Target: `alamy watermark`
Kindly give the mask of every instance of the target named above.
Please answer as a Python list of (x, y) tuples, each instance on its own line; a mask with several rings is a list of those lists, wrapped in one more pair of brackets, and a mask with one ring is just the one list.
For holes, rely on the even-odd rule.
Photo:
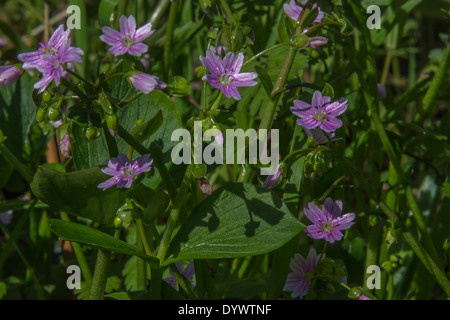
[[(193, 161), (194, 164), (200, 164), (204, 163), (208, 165), (215, 164), (255, 164), (259, 163), (267, 166), (260, 169), (261, 175), (273, 175), (278, 168), (279, 162), (279, 133), (277, 129), (270, 130), (270, 135), (268, 135), (268, 130), (262, 129), (256, 130), (252, 128), (245, 131), (242, 129), (225, 129), (225, 140), (220, 130), (216, 129), (208, 129), (203, 133), (202, 121), (195, 121), (193, 132), (193, 149), (192, 146), (192, 139), (190, 131), (186, 129), (177, 129), (172, 133), (171, 140), (180, 142), (172, 149), (171, 157), (174, 164), (189, 164)], [(203, 149), (203, 141), (210, 142), (214, 136), (215, 140)], [(246, 139), (248, 139), (248, 158), (246, 163)], [(269, 143), (270, 145), (270, 156), (268, 153)], [(225, 141), (225, 155), (224, 152), (224, 146), (223, 141)]]

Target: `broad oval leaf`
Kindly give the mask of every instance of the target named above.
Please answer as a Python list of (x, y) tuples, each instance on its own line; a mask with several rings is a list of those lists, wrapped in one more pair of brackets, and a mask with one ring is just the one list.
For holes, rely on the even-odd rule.
[(76, 223), (55, 219), (50, 219), (49, 224), (51, 231), (55, 233), (60, 239), (81, 243), (94, 248), (105, 250), (120, 254), (124, 254), (137, 256), (157, 266), (159, 265), (159, 260), (156, 258), (148, 255), (144, 252), (129, 244), (112, 236), (98, 230)]
[(56, 210), (61, 210), (74, 215), (86, 218), (104, 225), (112, 226), (116, 212), (125, 201), (125, 196), (129, 189), (120, 189), (113, 187), (104, 191), (96, 186), (109, 178), (102, 172), (99, 167), (95, 167), (68, 173), (62, 173), (40, 166), (35, 174), (30, 188), (36, 197)]
[(182, 225), (175, 237), (171, 241), (164, 265), (183, 260), (199, 259), (230, 258), (263, 254), (274, 250), (280, 247), (303, 230), (304, 225), (297, 220), (281, 200), (272, 192), (252, 184), (234, 183), (217, 190), (197, 207), (193, 211), (186, 222)]

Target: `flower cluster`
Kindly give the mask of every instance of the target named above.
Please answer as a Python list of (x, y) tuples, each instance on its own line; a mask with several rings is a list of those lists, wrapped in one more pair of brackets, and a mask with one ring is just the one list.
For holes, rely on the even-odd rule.
[(63, 25), (60, 25), (50, 38), (48, 42), (41, 44), (38, 50), (33, 52), (19, 54), (17, 58), (23, 62), (22, 68), (26, 70), (35, 69), (42, 73), (42, 77), (39, 81), (35, 83), (34, 88), (39, 89), (38, 94), (44, 91), (53, 80), (58, 87), (62, 76), (64, 77), (68, 76), (64, 68), (73, 69), (73, 63), (82, 63), (81, 55), (85, 53), (79, 48), (71, 46), (70, 30), (64, 31)]

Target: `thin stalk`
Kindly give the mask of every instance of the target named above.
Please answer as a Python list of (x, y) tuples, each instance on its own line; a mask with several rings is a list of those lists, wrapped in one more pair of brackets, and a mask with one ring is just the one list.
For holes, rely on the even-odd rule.
[(414, 118), (414, 122), (418, 123), (422, 122), (426, 117), (430, 115), (432, 109), (435, 105), (433, 103), (437, 95), (445, 77), (446, 73), (448, 72), (450, 61), (450, 44), (448, 44), (444, 52), (443, 57), (439, 66), (434, 76), (430, 86), (425, 94), (421, 108), (419, 108), (418, 112)]
[(93, 276), (89, 300), (103, 300), (104, 290), (106, 283), (109, 268), (111, 252), (99, 249), (98, 251), (96, 263)]
[[(18, 171), (27, 182), (27, 183), (31, 183), (33, 179), (33, 175), (32, 173), (27, 166), (26, 166), (18, 159), (15, 156), (3, 142), (4, 141), (0, 141), (0, 154), (2, 154), (7, 161)], [(0, 135), (3, 136), (3, 135), (0, 130)]]
[(282, 42), (264, 50), (256, 54), (252, 57), (243, 63), (242, 68), (246, 66), (248, 64), (252, 62), (268, 52), (274, 49), (291, 44), (288, 42)]
[(228, 18), (229, 19), (230, 19), (232, 24), (236, 25), (238, 24), (231, 10), (231, 9), (226, 0), (220, 0), (220, 3)]
[[(137, 257), (136, 270), (136, 282), (137, 290), (146, 290), (147, 288), (147, 266), (145, 261), (141, 258)], [(144, 246), (142, 241), (141, 240), (143, 237), (139, 223), (136, 229), (136, 247), (140, 250), (142, 250)]]
[(143, 247), (147, 255), (152, 256), (151, 250), (149, 245), (143, 222), (142, 223), (142, 218), (137, 218), (136, 220), (138, 228), (139, 228), (140, 232), (140, 236), (142, 241)]
[(168, 81), (169, 75), (169, 70), (171, 62), (172, 44), (173, 37), (176, 21), (177, 23), (177, 14), (178, 2), (172, 2), (170, 7), (169, 16), (167, 24), (166, 34), (164, 46), (164, 77), (165, 81)]
[(222, 100), (224, 95), (222, 94), (224, 93), (220, 92), (213, 105), (211, 106), (210, 111), (216, 110), (219, 106)]
[(161, 239), (160, 246), (158, 250), (157, 257), (162, 263), (164, 260), (167, 252), (168, 246), (170, 241), (178, 219), (179, 214), (187, 196), (187, 193), (189, 188), (191, 176), (191, 172), (193, 165), (189, 164), (187, 168), (182, 182), (178, 192), (172, 209), (170, 213), (168, 221)]
[[(77, 261), (85, 280), (88, 287), (89, 288), (91, 287), (92, 281), (92, 274), (81, 246), (80, 244), (75, 242), (71, 242)], [(65, 221), (70, 221), (68, 214), (64, 212), (60, 212), (61, 219)]]
[(160, 0), (154, 10), (150, 18), (149, 22), (154, 26), (156, 25), (157, 21), (161, 18), (168, 7), (170, 3), (170, 0)]

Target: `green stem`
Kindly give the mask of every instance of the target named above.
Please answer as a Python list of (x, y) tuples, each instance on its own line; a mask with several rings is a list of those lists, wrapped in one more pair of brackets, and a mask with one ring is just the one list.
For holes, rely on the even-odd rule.
[(252, 62), (268, 52), (274, 49), (291, 44), (288, 42), (282, 42), (266, 49), (258, 53), (243, 63), (242, 68), (246, 66), (248, 64)]
[[(147, 266), (145, 261), (141, 258), (137, 257), (136, 270), (136, 282), (137, 290), (146, 290), (147, 288)], [(142, 241), (140, 240), (143, 239), (143, 235), (139, 226), (139, 224), (138, 220), (140, 220), (141, 219), (137, 219), (138, 225), (136, 231), (136, 247), (140, 250), (142, 250), (144, 246)]]
[(89, 300), (102, 300), (107, 279), (110, 261), (111, 252), (99, 249), (98, 251), (96, 263), (93, 276)]
[(159, 2), (153, 11), (152, 16), (151, 14), (150, 20), (149, 22), (154, 26), (155, 26), (157, 22), (163, 15), (165, 11), (168, 7), (170, 3), (170, 0), (160, 0)]
[(138, 98), (142, 95), (144, 94), (142, 92), (138, 92), (136, 93), (130, 97), (124, 100), (119, 103), (119, 107), (122, 107)]
[(166, 35), (164, 46), (164, 77), (165, 81), (168, 81), (169, 75), (169, 70), (171, 62), (172, 44), (173, 37), (175, 26), (177, 19), (177, 12), (178, 2), (172, 2), (170, 7), (169, 16), (167, 24)]
[(76, 73), (71, 70), (66, 68), (65, 71), (69, 73), (77, 78), (94, 89), (97, 91), (97, 87), (92, 83), (85, 79), (80, 75)]
[[(80, 244), (75, 242), (71, 242), (74, 252), (82, 273), (86, 282), (88, 288), (90, 288), (92, 283), (92, 274), (81, 246)], [(70, 221), (68, 214), (64, 212), (60, 212), (61, 219), (65, 221)]]
[(408, 243), (418, 257), (430, 273), (436, 280), (447, 295), (450, 299), (450, 282), (447, 277), (444, 271), (436, 264), (434, 259), (430, 256), (425, 248), (414, 238), (410, 232), (404, 232), (403, 234), (404, 238)]
[(218, 108), (222, 100), (224, 95), (222, 94), (224, 93), (220, 92), (215, 101), (213, 105), (211, 106), (210, 111), (212, 111)]
[(196, 297), (191, 284), (189, 280), (179, 271), (175, 264), (172, 264), (170, 267), (177, 281), (181, 287), (188, 295), (191, 299), (195, 299)]
[(433, 103), (436, 97), (446, 75), (448, 71), (450, 62), (450, 44), (448, 44), (444, 52), (442, 60), (434, 76), (430, 86), (427, 91), (423, 99), (422, 106), (414, 118), (414, 122), (418, 123), (422, 122), (427, 116), (431, 116), (431, 111), (434, 105)]
[(187, 196), (187, 193), (189, 188), (191, 176), (191, 172), (193, 165), (189, 164), (187, 168), (182, 182), (178, 192), (172, 209), (170, 213), (168, 221), (163, 234), (161, 240), (160, 246), (158, 250), (157, 258), (162, 262), (164, 261), (167, 252), (168, 246), (170, 241), (178, 219), (179, 214)]
[[(27, 166), (26, 166), (18, 159), (15, 156), (3, 142), (4, 141), (0, 141), (0, 154), (2, 154), (7, 161), (18, 171), (27, 182), (27, 183), (31, 183), (33, 179), (33, 175), (32, 173)], [(0, 140), (3, 135), (3, 134), (0, 130)]]
[(136, 219), (138, 228), (139, 228), (140, 232), (141, 239), (142, 241), (143, 247), (147, 255), (152, 256), (151, 250), (148, 242), (147, 235), (145, 231), (144, 225), (141, 218), (140, 217)]
[(226, 0), (220, 0), (220, 3), (225, 12), (227, 16), (231, 21), (232, 24), (236, 25), (238, 24)]

